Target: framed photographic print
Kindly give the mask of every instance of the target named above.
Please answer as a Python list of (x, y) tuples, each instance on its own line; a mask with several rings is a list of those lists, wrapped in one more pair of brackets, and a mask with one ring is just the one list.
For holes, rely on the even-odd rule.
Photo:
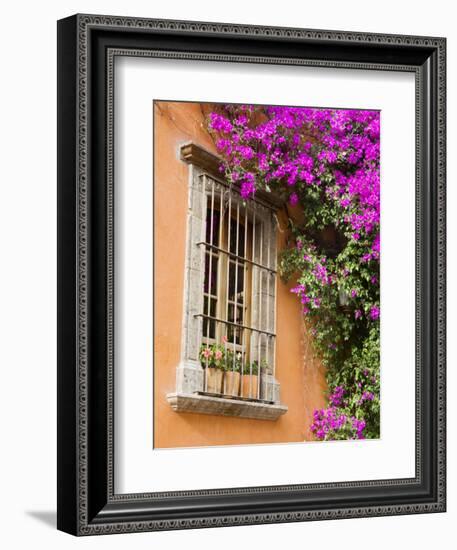
[(445, 39), (76, 14), (58, 22), (58, 528), (71, 534), (86, 535), (445, 511)]

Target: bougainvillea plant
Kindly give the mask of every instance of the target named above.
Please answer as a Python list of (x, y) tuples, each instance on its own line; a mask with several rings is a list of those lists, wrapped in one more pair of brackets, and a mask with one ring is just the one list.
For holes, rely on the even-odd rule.
[[(326, 367), (328, 390), (328, 408), (315, 411), (311, 430), (318, 440), (377, 438), (380, 432), (379, 337), (380, 300), (379, 292), (380, 220), (380, 113), (376, 111), (237, 105), (216, 106), (208, 116), (208, 128), (214, 137), (217, 148), (224, 160), (220, 168), (229, 182), (238, 187), (244, 200), (251, 200), (260, 189), (283, 197), (289, 222), (289, 244), (279, 257), (280, 273), (285, 280), (296, 279), (297, 283), (292, 289), (301, 303), (305, 321), (312, 333), (316, 351)], [(302, 216), (291, 216), (298, 210)]]

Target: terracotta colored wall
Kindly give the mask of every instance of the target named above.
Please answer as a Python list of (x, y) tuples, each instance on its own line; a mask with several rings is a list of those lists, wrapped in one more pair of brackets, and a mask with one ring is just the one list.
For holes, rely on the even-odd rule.
[[(191, 140), (216, 153), (213, 141), (204, 127), (204, 112), (198, 103), (156, 102), (154, 106), (154, 188), (155, 241), (154, 262), (155, 287), (154, 380), (154, 447), (159, 448), (190, 446), (284, 442), (300, 441), (312, 439), (309, 429), (313, 410), (326, 404), (323, 394), (325, 387), (324, 371), (318, 360), (313, 359), (308, 332), (304, 328), (298, 300), (290, 291), (291, 286), (278, 281), (277, 306), (277, 325), (276, 376), (281, 384), (281, 401), (290, 408), (277, 422), (174, 412), (166, 400), (166, 394), (175, 391), (176, 367), (180, 360), (181, 335), (183, 314), (183, 295), (186, 236), (186, 216), (188, 185), (188, 165), (179, 159), (179, 146), (184, 142)], [(284, 246), (285, 233), (278, 232), (279, 246)], [(280, 216), (282, 225), (286, 221)]]

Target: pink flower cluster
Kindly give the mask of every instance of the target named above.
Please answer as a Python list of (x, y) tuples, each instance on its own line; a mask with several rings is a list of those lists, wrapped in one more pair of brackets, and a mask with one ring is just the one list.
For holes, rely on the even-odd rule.
[(379, 261), (380, 251), (379, 227), (380, 217), (380, 115), (379, 111), (288, 107), (278, 106), (224, 105), (222, 112), (211, 112), (208, 125), (218, 136), (216, 146), (225, 158), (223, 169), (231, 181), (238, 182), (242, 196), (246, 199), (252, 198), (259, 187), (280, 188), (287, 190), (290, 204), (294, 206), (299, 203), (301, 188), (311, 186), (323, 189), (326, 195), (342, 209), (345, 221), (354, 240), (367, 242), (367, 249), (361, 256), (361, 262)]
[(307, 293), (306, 286), (302, 284), (298, 284), (297, 286), (291, 289), (291, 292), (297, 294), (303, 307), (302, 308), (303, 313), (306, 314), (310, 312), (310, 308), (320, 308), (321, 304), (321, 299), (315, 296), (315, 297)]
[(330, 407), (328, 408), (315, 410), (313, 414), (313, 422), (310, 429), (315, 435), (317, 439), (324, 440), (327, 438), (334, 439), (331, 436), (332, 432), (338, 431), (345, 427), (348, 421), (348, 417), (344, 414), (340, 414), (335, 407)]
[[(362, 418), (357, 418), (344, 411), (344, 407), (348, 404), (344, 398), (347, 391), (341, 386), (336, 386), (328, 399), (329, 406), (324, 409), (318, 409), (313, 412), (313, 421), (310, 428), (318, 440), (349, 439), (365, 439), (364, 431), (366, 427), (366, 421)], [(372, 392), (364, 391), (359, 404), (365, 401), (371, 401), (375, 398)]]
[(338, 432), (344, 433), (343, 439), (365, 439), (364, 432), (366, 425), (365, 420), (354, 417), (349, 417), (345, 414), (341, 414), (335, 407), (330, 407), (326, 409), (315, 410), (313, 416), (313, 422), (310, 429), (318, 440), (329, 440), (338, 439)]

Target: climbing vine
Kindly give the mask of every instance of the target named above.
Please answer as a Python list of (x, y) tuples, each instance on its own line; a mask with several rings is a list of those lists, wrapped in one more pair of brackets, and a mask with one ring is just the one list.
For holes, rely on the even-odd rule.
[[(380, 432), (379, 327), (380, 192), (379, 171), (380, 145), (380, 113), (376, 111), (254, 106), (250, 105), (220, 105), (209, 114), (208, 127), (224, 160), (220, 168), (229, 182), (238, 186), (243, 199), (250, 201), (258, 190), (273, 192), (283, 198), (289, 221), (289, 244), (279, 257), (280, 273), (284, 280), (297, 280), (292, 290), (301, 302), (303, 314), (312, 333), (316, 353), (325, 365), (329, 391), (327, 408), (315, 411), (311, 429), (318, 440), (377, 438)], [(300, 212), (300, 216), (290, 216), (291, 211)]]

